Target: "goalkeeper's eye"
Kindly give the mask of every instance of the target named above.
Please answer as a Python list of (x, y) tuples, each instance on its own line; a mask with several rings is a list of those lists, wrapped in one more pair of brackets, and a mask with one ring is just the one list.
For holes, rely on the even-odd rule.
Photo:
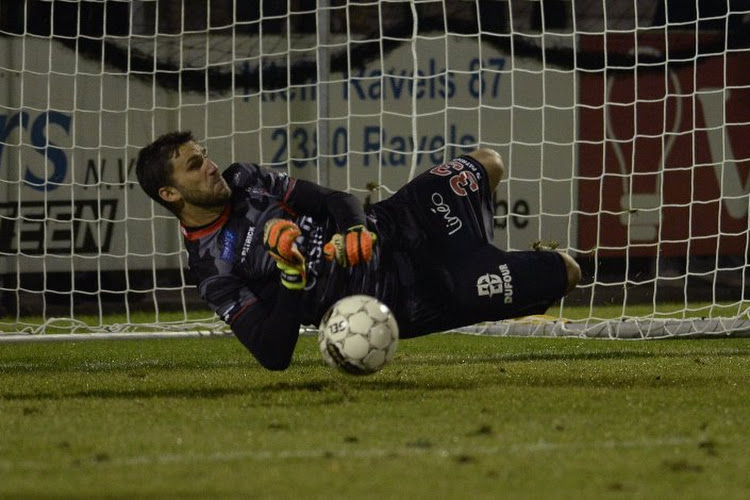
[(194, 156), (194, 157), (190, 159), (187, 166), (187, 170), (197, 170), (201, 168), (203, 164), (205, 157), (206, 156)]

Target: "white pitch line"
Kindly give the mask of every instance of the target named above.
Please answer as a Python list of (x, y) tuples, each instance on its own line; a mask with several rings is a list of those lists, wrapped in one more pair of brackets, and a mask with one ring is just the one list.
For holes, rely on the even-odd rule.
[[(187, 453), (183, 454), (144, 455), (118, 458), (77, 458), (76, 467), (125, 467), (145, 465), (167, 464), (221, 463), (247, 460), (260, 461), (279, 461), (305, 459), (341, 459), (346, 458), (363, 459), (406, 456), (434, 456), (438, 458), (447, 458), (465, 455), (474, 455), (489, 456), (503, 454), (536, 453), (563, 450), (636, 448), (656, 448), (670, 446), (699, 446), (702, 440), (685, 438), (665, 438), (665, 439), (631, 441), (614, 441), (567, 443), (554, 443), (542, 441), (531, 443), (519, 443), (506, 446), (445, 448), (441, 447), (402, 447), (391, 449), (381, 449), (377, 448), (357, 449), (356, 444), (352, 444), (352, 448), (343, 448), (336, 450), (284, 450), (280, 451), (260, 450), (245, 450), (204, 454)], [(53, 468), (50, 464), (45, 462), (27, 461), (14, 462), (0, 459), (0, 470), (7, 472), (18, 470), (43, 470)]]

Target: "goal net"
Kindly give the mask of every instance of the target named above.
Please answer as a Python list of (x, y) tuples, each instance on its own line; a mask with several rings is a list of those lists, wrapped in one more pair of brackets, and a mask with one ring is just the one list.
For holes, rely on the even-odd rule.
[(201, 302), (190, 279), (176, 219), (143, 195), (135, 179), (134, 162), (140, 148), (166, 131), (191, 129), (219, 165), (248, 160), (375, 201), (386, 197), (420, 172), (483, 145), (502, 153), (509, 173), (495, 194), (495, 243), (506, 250), (528, 249), (539, 242), (570, 252), (583, 268), (584, 282), (547, 317), (474, 326), (464, 331), (502, 335), (562, 335), (644, 338), (715, 334), (744, 336), (750, 329), (747, 306), (750, 176), (750, 8), (743, 2), (710, 2), (555, 0), (520, 2), (500, 0), (403, 1), (305, 0), (235, 2), (228, 0), (28, 1), (0, 5), (0, 339), (38, 333), (227, 332)]

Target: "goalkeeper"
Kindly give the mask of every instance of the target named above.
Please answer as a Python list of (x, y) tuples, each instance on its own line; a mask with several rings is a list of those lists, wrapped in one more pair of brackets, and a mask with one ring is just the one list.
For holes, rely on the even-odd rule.
[(492, 245), (493, 224), (492, 193), (505, 171), (499, 154), (490, 149), (480, 149), (422, 173), (389, 198), (364, 209), (356, 197), (251, 164), (234, 163), (221, 173), (189, 132), (174, 132), (163, 135), (140, 151), (136, 168), (138, 180), (145, 193), (174, 213), (179, 220), (189, 258), (188, 264), (202, 297), (265, 368), (281, 371), (289, 366), (298, 338), (300, 325), (317, 325), (328, 308), (341, 297), (359, 293), (375, 296), (391, 308), (398, 322), (402, 339), (477, 323), (541, 313), (578, 284), (581, 270), (571, 256), (558, 252), (534, 251), (506, 252)]

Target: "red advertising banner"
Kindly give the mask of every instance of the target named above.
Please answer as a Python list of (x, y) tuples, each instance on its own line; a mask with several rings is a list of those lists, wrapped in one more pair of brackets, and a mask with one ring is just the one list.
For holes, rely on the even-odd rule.
[(609, 59), (639, 61), (631, 67), (608, 66), (605, 70), (583, 71), (580, 78), (579, 183), (579, 246), (585, 250), (596, 249), (600, 255), (688, 255), (743, 255), (748, 241), (748, 207), (750, 187), (750, 53), (746, 50), (721, 50), (723, 35), (701, 35), (699, 51), (694, 32), (669, 35), (667, 56), (664, 32), (652, 33), (584, 37), (581, 41), (586, 51), (600, 51)]

